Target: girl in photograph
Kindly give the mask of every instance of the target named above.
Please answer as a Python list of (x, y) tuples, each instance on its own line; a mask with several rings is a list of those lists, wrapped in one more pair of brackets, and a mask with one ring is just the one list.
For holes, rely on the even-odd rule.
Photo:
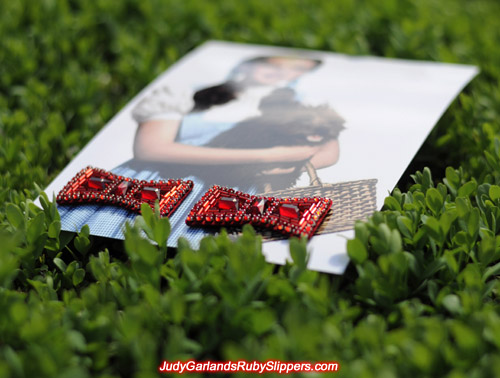
[[(305, 74), (311, 72), (321, 64), (320, 60), (298, 57), (267, 56), (245, 60), (233, 69), (226, 82), (193, 92), (188, 90), (164, 86), (154, 90), (135, 106), (131, 114), (138, 124), (134, 145), (134, 158), (113, 170), (116, 174), (147, 180), (178, 178), (190, 179), (194, 181), (193, 191), (171, 217), (172, 233), (169, 240), (175, 242), (181, 235), (196, 244), (204, 234), (203, 230), (187, 227), (184, 222), (187, 213), (207, 189), (214, 184), (230, 186), (249, 193), (254, 193), (285, 188), (293, 185), (303, 169), (305, 162), (310, 162), (316, 169), (330, 166), (336, 163), (339, 155), (338, 134), (343, 127), (343, 120), (332, 110), (325, 106), (314, 107), (302, 104), (299, 97), (292, 88), (296, 81)], [(67, 216), (75, 218), (73, 222), (88, 223), (93, 234), (121, 238), (123, 221), (136, 217), (123, 209), (92, 205), (100, 210), (87, 209), (84, 217), (67, 211)]]

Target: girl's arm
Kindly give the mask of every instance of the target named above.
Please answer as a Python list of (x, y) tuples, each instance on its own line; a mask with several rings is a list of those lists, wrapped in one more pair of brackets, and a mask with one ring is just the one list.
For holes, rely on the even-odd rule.
[[(180, 125), (180, 120), (151, 120), (139, 124), (134, 143), (134, 151), (135, 157), (144, 160), (203, 165), (224, 164), (266, 163), (296, 161), (305, 160), (317, 155), (328, 143), (323, 146), (309, 146), (277, 147), (258, 149), (229, 149), (187, 145), (174, 142)], [(324, 164), (327, 160), (328, 153), (324, 151), (318, 158), (318, 165)]]
[(310, 160), (313, 166), (317, 169), (328, 167), (334, 165), (338, 161), (339, 155), (339, 145), (338, 140), (332, 140), (321, 145), (318, 151), (314, 154)]

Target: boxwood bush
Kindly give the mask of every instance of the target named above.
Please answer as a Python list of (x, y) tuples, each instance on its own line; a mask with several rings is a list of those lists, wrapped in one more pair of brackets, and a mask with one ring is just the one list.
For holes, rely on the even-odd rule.
[[(337, 360), (341, 365), (340, 375), (360, 377), (433, 376), (466, 377), (498, 376), (500, 364), (500, 308), (498, 303), (500, 264), (500, 125), (500, 52), (499, 3), (492, 1), (443, 0), (321, 1), (117, 1), (26, 0), (0, 2), (0, 359), (0, 376), (25, 377), (156, 376), (159, 363), (165, 359), (231, 360)], [(347, 243), (352, 263), (344, 276), (332, 276), (306, 270), (307, 246), (303, 241), (290, 240), (291, 262), (279, 267), (264, 262), (260, 237), (249, 227), (235, 242), (225, 234), (204, 239), (198, 251), (181, 240), (176, 251), (165, 248), (170, 224), (147, 208), (134, 225), (127, 227), (125, 242), (92, 238), (85, 226), (78, 235), (61, 232), (57, 207), (41, 191), (98, 130), (139, 90), (187, 52), (209, 38), (317, 49), (354, 54), (477, 64), (483, 72), (451, 106), (381, 210), (355, 228), (355, 238)], [(41, 209), (32, 202), (41, 193)]]

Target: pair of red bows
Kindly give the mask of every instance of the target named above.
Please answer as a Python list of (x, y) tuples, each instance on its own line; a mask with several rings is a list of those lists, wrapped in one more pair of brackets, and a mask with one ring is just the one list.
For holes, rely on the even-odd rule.
[[(288, 236), (311, 237), (322, 222), (332, 204), (330, 199), (318, 197), (306, 198), (282, 198), (255, 196), (228, 188), (213, 185), (193, 207), (186, 219), (187, 225), (195, 227), (218, 227), (237, 228), (245, 224), (250, 224), (258, 229), (274, 231)], [(78, 173), (57, 195), (57, 203), (62, 204), (73, 204), (96, 203), (120, 206), (139, 213), (142, 202), (153, 206), (158, 201), (161, 216), (170, 216), (193, 189), (193, 182), (189, 180), (147, 181), (128, 178), (97, 168), (87, 167)]]

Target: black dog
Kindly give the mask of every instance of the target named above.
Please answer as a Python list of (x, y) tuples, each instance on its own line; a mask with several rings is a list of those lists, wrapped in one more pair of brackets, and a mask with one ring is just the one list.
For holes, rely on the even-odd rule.
[[(289, 89), (279, 89), (261, 101), (260, 108), (262, 115), (240, 122), (233, 128), (218, 135), (204, 146), (210, 147), (244, 149), (252, 149), (271, 148), (277, 146), (312, 146), (321, 144), (338, 138), (339, 134), (344, 128), (344, 120), (334, 111), (325, 105), (317, 106), (306, 106), (294, 100), (294, 92)], [(255, 184), (261, 191), (266, 184), (270, 184), (273, 190), (285, 189), (294, 185), (301, 173), (306, 161), (257, 164), (222, 165), (215, 168), (207, 167), (203, 171), (203, 176), (211, 181), (220, 185), (244, 188)], [(292, 172), (281, 174), (264, 174), (269, 171), (278, 168)]]

